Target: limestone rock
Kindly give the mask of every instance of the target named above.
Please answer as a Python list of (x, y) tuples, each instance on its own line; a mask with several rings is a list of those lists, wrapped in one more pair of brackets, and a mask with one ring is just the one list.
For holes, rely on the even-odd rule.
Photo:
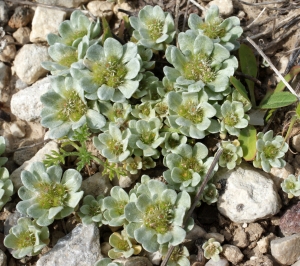
[(36, 0), (36, 2), (49, 5), (58, 6), (63, 6), (69, 8), (76, 8), (82, 4), (83, 4), (89, 1), (87, 0)]
[(239, 248), (235, 246), (226, 244), (222, 246), (223, 250), (222, 255), (230, 262), (235, 265), (236, 265), (243, 260), (244, 255), (243, 254)]
[(280, 199), (273, 181), (269, 178), (267, 174), (245, 163), (230, 171), (220, 171), (216, 176), (217, 180), (226, 179), (226, 185), (224, 193), (218, 199), (218, 208), (219, 212), (234, 222), (239, 223), (250, 223), (258, 220), (267, 218), (272, 216), (279, 212), (281, 205)]
[(30, 33), (31, 31), (29, 27), (19, 27), (21, 28), (17, 28), (19, 29), (13, 33), (13, 36), (16, 40), (18, 42), (21, 44), (26, 44), (30, 42)]
[(113, 15), (113, 10), (114, 4), (113, 2), (97, 1), (92, 1), (88, 3), (87, 8), (94, 16), (102, 18), (103, 16), (109, 22)]
[(249, 238), (248, 238), (251, 242), (259, 240), (261, 236), (264, 232), (264, 230), (262, 226), (260, 224), (256, 223), (250, 223), (248, 227), (246, 229), (245, 227), (245, 232), (248, 234)]
[(99, 240), (99, 229), (94, 223), (87, 226), (80, 224), (70, 233), (64, 237), (60, 239), (54, 247), (50, 251), (46, 253), (38, 260), (36, 265), (39, 266), (67, 265), (78, 266), (87, 266), (94, 265), (96, 261), (102, 258)]
[(37, 6), (32, 22), (32, 31), (30, 35), (30, 41), (33, 42), (42, 42), (47, 40), (46, 38), (49, 33), (53, 33), (57, 34), (58, 32), (58, 27), (60, 23), (64, 21), (66, 16), (66, 12), (60, 10), (41, 7)]
[(111, 191), (112, 186), (108, 177), (106, 176), (102, 176), (102, 174), (98, 172), (98, 173), (95, 174), (91, 176), (84, 180), (83, 179), (82, 185), (81, 187), (84, 192), (85, 195), (91, 195), (95, 197), (95, 198), (101, 194), (106, 196), (109, 195), (110, 189)]
[(227, 259), (225, 258), (221, 258), (221, 256), (219, 261), (214, 261), (211, 259), (204, 265), (206, 266), (229, 266), (229, 263)]
[(226, 17), (230, 16), (233, 12), (233, 4), (232, 0), (213, 0), (207, 5), (209, 6), (213, 5), (217, 5), (219, 7), (219, 11), (220, 15)]
[(33, 10), (27, 7), (21, 6), (19, 6), (15, 8), (14, 13), (11, 17), (8, 23), (8, 25), (12, 28), (17, 28), (24, 27), (29, 24), (32, 20), (34, 12), (33, 11)]
[(247, 235), (242, 227), (238, 226), (235, 230), (233, 234), (233, 236), (232, 243), (236, 246), (240, 248), (244, 248), (248, 246), (249, 245), (249, 241)]
[(294, 234), (294, 235), (276, 239), (271, 241), (271, 252), (272, 256), (276, 259), (276, 261), (284, 265), (290, 265), (297, 261), (300, 256), (300, 234)]
[(24, 89), (16, 93), (12, 96), (11, 103), (11, 112), (20, 119), (27, 121), (33, 121), (40, 118), (40, 114), (43, 106), (40, 100), (41, 95), (45, 94), (49, 90), (50, 86), (50, 79), (51, 78), (47, 77), (37, 82), (31, 86)]
[(51, 60), (48, 54), (47, 47), (35, 44), (25, 44), (19, 51), (14, 61), (14, 65), (17, 76), (24, 82), (28, 84), (32, 84), (42, 77), (45, 76), (48, 71), (44, 69), (41, 65), (42, 62)]
[(289, 208), (283, 215), (280, 220), (280, 228), (282, 232), (285, 236), (291, 235), (296, 233), (296, 234), (300, 233), (300, 202), (297, 203), (297, 204)]
[(21, 179), (21, 172), (24, 170), (28, 170), (32, 162), (41, 162), (45, 159), (47, 154), (50, 154), (52, 150), (59, 151), (58, 144), (54, 141), (50, 141), (41, 149), (36, 153), (34, 157), (33, 157), (29, 160), (23, 163), (21, 166), (11, 173), (10, 177), (13, 183), (16, 192), (21, 186), (23, 186)]
[[(0, 52), (0, 61), (5, 62), (10, 62), (15, 58), (16, 54), (16, 46), (13, 44), (8, 44), (10, 45), (6, 45), (2, 52), (1, 54)], [(7, 43), (14, 42), (14, 40), (12, 36), (6, 35), (2, 38), (5, 39)]]

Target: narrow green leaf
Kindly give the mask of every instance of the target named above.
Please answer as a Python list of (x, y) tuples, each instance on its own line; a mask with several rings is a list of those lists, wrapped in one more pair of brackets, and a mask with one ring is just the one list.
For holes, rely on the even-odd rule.
[(278, 92), (271, 94), (268, 98), (261, 102), (260, 107), (262, 109), (266, 109), (279, 108), (290, 105), (298, 100), (296, 96), (289, 92), (285, 91), (286, 92)]
[[(289, 73), (284, 77), (287, 82), (291, 81), (296, 75), (300, 73), (300, 66), (295, 66), (293, 67), (292, 67)], [(286, 86), (285, 85), (281, 80), (277, 85), (274, 91), (274, 92), (278, 92), (283, 91)]]
[(247, 92), (243, 84), (233, 76), (231, 76), (230, 79), (231, 84), (235, 87), (242, 96), (250, 102), (250, 100), (249, 100)]
[(298, 117), (299, 120), (300, 118), (300, 104), (298, 104), (296, 110), (296, 114)]
[[(241, 44), (239, 51), (239, 56), (241, 69), (243, 73), (255, 78), (257, 75), (257, 71), (258, 73), (256, 58), (251, 48), (245, 44)], [(251, 102), (254, 107), (256, 106), (255, 101), (254, 86), (254, 82), (250, 80), (246, 79), (246, 81), (250, 94)]]
[(253, 160), (256, 154), (256, 132), (257, 134), (255, 127), (251, 125), (250, 125), (246, 128), (241, 129), (239, 139), (239, 141), (243, 151), (243, 157), (246, 161), (250, 161)]
[(110, 27), (106, 19), (103, 16), (102, 21), (103, 32), (102, 41), (102, 45), (103, 45), (106, 39), (110, 37), (113, 37)]

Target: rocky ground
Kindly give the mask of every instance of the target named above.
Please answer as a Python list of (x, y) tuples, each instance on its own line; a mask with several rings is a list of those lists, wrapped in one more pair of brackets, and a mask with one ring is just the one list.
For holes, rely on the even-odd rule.
[[(289, 140), (290, 150), (286, 156), (287, 165), (282, 169), (272, 169), (271, 174), (266, 174), (245, 164), (233, 171), (218, 174), (220, 179), (228, 177), (226, 186), (220, 188), (220, 197), (217, 204), (208, 206), (204, 204), (194, 212), (195, 227), (187, 236), (186, 245), (189, 249), (191, 265), (223, 265), (255, 266), (284, 265), (300, 266), (300, 207), (299, 198), (288, 199), (286, 194), (281, 191), (280, 182), (290, 174), (300, 175), (300, 127), (296, 125)], [(7, 147), (5, 155), (10, 159), (5, 166), (9, 170), (16, 190), (21, 186), (20, 174), (31, 162), (40, 161), (52, 150), (58, 150), (58, 145), (55, 141), (44, 142), (46, 130), (38, 123), (42, 105), (39, 97), (48, 90), (50, 85), (46, 70), (41, 67), (41, 62), (50, 60), (47, 51), (46, 35), (50, 32), (56, 33), (59, 23), (68, 18), (72, 9), (84, 6), (96, 17), (106, 17), (117, 35), (122, 30), (121, 23), (123, 13), (118, 12), (118, 8), (128, 10), (129, 14), (136, 14), (145, 4), (158, 5), (175, 15), (176, 0), (135, 0), (119, 4), (103, 1), (69, 0), (40, 0), (28, 1), (0, 1), (0, 27), (4, 27), (0, 34), (0, 51), (4, 39), (9, 43), (0, 54), (0, 135), (5, 137)], [(299, 64), (300, 22), (300, 1), (220, 0), (191, 2), (184, 0), (180, 3), (178, 15), (181, 26), (185, 12), (202, 14), (202, 10), (196, 6), (197, 2), (202, 8), (213, 3), (219, 5), (221, 16), (226, 17), (233, 15), (238, 16), (244, 29), (241, 41), (246, 43), (245, 37), (250, 36), (269, 57), (273, 63), (282, 74), (288, 73), (292, 65)], [(51, 242), (41, 255), (18, 260), (13, 258), (3, 244), (3, 240), (10, 227), (15, 224), (20, 215), (14, 210), (19, 198), (15, 195), (12, 201), (6, 204), (0, 214), (0, 265), (91, 265), (109, 250), (108, 228), (103, 226), (100, 230), (95, 225), (83, 227), (75, 216), (56, 222), (50, 227)], [(108, 178), (97, 173), (84, 180), (82, 187), (86, 194), (97, 196), (101, 187), (103, 193), (107, 194), (112, 186)], [(219, 262), (207, 261), (201, 258), (201, 241), (213, 237), (222, 243), (223, 251)], [(260, 68), (256, 88), (257, 98), (262, 97), (267, 88), (274, 88), (279, 80), (276, 74), (269, 68)], [(292, 112), (292, 108), (285, 108), (278, 111), (269, 127), (278, 133), (285, 134)], [(161, 261), (157, 254), (143, 254), (128, 260), (126, 265), (159, 265)], [(116, 183), (123, 187), (129, 187), (133, 181), (123, 178)], [(162, 171), (156, 169), (148, 174), (153, 177), (158, 177)], [(292, 88), (299, 89), (299, 78), (292, 82)]]

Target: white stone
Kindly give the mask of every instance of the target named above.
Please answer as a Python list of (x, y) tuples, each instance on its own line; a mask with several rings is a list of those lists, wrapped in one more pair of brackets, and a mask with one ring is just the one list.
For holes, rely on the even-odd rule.
[(31, 31), (29, 27), (20, 27), (22, 28), (18, 28), (13, 34), (13, 36), (16, 40), (18, 42), (21, 44), (26, 44), (30, 42), (30, 35)]
[(220, 258), (220, 260), (218, 261), (214, 261), (211, 259), (204, 265), (206, 266), (229, 266), (229, 264), (228, 260), (224, 258)]
[(36, 265), (39, 266), (68, 265), (79, 266), (89, 266), (94, 265), (96, 261), (102, 258), (100, 247), (99, 238), (99, 228), (93, 223), (87, 226), (80, 224), (70, 233), (64, 237), (60, 239), (54, 247), (50, 251), (46, 253), (38, 260)]
[(232, 0), (213, 0), (207, 5), (209, 6), (213, 5), (217, 5), (219, 7), (219, 11), (220, 15), (226, 17), (230, 16), (233, 12), (233, 4)]
[(85, 3), (89, 1), (87, 0), (36, 0), (36, 2), (49, 5), (56, 6), (62, 6), (70, 8), (76, 8), (80, 5)]
[(0, 1), (0, 26), (4, 26), (8, 21), (9, 19), (8, 13), (9, 9), (5, 2), (4, 1)]
[(218, 179), (227, 179), (227, 181), (224, 193), (218, 198), (218, 210), (225, 216), (234, 222), (239, 223), (248, 223), (267, 218), (272, 216), (279, 212), (281, 205), (280, 198), (277, 192), (274, 184), (267, 174), (245, 163), (230, 171), (227, 170), (221, 171), (216, 175)]
[(292, 266), (300, 266), (300, 260), (298, 260), (298, 261), (291, 265)]
[(149, 260), (151, 261), (153, 265), (160, 265), (162, 260), (162, 255), (159, 251), (155, 251), (157, 252), (149, 253), (148, 256)]
[(95, 174), (89, 177), (82, 182), (82, 186), (81, 187), (84, 192), (85, 195), (91, 195), (95, 197), (95, 198), (101, 194), (106, 196), (109, 195), (110, 189), (111, 191), (112, 186), (108, 177), (106, 176), (102, 176), (102, 174), (98, 172), (98, 173)]
[(43, 106), (40, 100), (41, 95), (45, 94), (49, 90), (50, 86), (50, 79), (51, 78), (47, 77), (37, 82), (31, 86), (24, 89), (16, 93), (12, 96), (11, 103), (11, 112), (20, 119), (27, 121), (33, 121), (40, 118), (40, 114)]
[(274, 257), (276, 261), (284, 265), (290, 265), (294, 263), (299, 259), (300, 255), (300, 233), (281, 238), (277, 238), (277, 239), (271, 241), (270, 246), (271, 244), (271, 253), (273, 257)]
[(292, 138), (292, 147), (298, 152), (300, 152), (300, 134), (297, 135)]
[(30, 35), (30, 41), (33, 42), (42, 42), (47, 40), (47, 38), (46, 38), (49, 33), (53, 33), (57, 34), (58, 32), (58, 27), (60, 23), (64, 21), (66, 16), (66, 12), (61, 10), (53, 9), (46, 8), (38, 6), (36, 9), (32, 22), (32, 31)]
[[(0, 61), (5, 62), (10, 62), (15, 58), (16, 54), (16, 46), (13, 44), (8, 44), (0, 54)], [(3, 38), (9, 43), (14, 42), (14, 38), (12, 36), (6, 35)]]
[(11, 74), (11, 72), (10, 67), (9, 67), (2, 62), (0, 62), (0, 102), (5, 103), (9, 101), (11, 95), (9, 85)]
[(229, 261), (234, 265), (236, 265), (243, 260), (244, 255), (243, 254), (239, 248), (233, 245), (230, 245), (226, 244), (222, 246), (223, 250), (222, 255)]
[(113, 2), (97, 1), (92, 1), (87, 4), (87, 8), (94, 16), (102, 18), (103, 17), (108, 21), (112, 18), (113, 14), (113, 10), (114, 4)]
[(41, 66), (41, 63), (45, 61), (50, 61), (51, 59), (48, 54), (47, 47), (35, 44), (26, 44), (21, 48), (16, 57), (14, 61), (14, 65), (17, 76), (24, 82), (28, 84), (32, 84), (42, 77), (45, 76), (48, 71)]
[(59, 152), (59, 148), (57, 143), (54, 141), (50, 141), (41, 149), (36, 153), (34, 157), (33, 157), (29, 160), (23, 163), (21, 166), (11, 173), (10, 177), (14, 185), (15, 191), (16, 191), (22, 186), (23, 186), (21, 179), (21, 172), (24, 170), (28, 170), (30, 166), (33, 162), (41, 162), (45, 159), (47, 154), (51, 154), (52, 149), (53, 150), (57, 152)]

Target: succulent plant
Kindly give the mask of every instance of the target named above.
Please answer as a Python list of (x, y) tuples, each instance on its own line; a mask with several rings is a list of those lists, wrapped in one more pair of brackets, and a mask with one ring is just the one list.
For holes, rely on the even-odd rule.
[(105, 132), (98, 135), (98, 137), (94, 137), (93, 139), (93, 143), (94, 145), (101, 153), (110, 162), (116, 163), (124, 161), (131, 153), (130, 149), (129, 148), (128, 143), (130, 135), (130, 130), (128, 129), (123, 131), (123, 132), (115, 125), (111, 123), (109, 125), (109, 130)]
[(128, 126), (127, 124), (131, 117), (131, 113), (132, 109), (131, 105), (126, 101), (122, 103), (114, 103), (112, 104), (106, 101), (101, 101), (100, 104), (100, 108), (101, 114), (103, 114), (108, 120), (106, 124), (102, 129), (102, 131), (105, 131), (109, 129), (109, 124), (112, 123), (122, 130), (126, 129)]
[[(165, 138), (164, 142), (162, 144), (162, 154), (165, 156), (169, 153), (177, 153), (176, 150), (179, 146), (179, 145), (184, 144), (187, 142), (187, 137), (183, 135), (179, 134), (175, 132), (174, 133), (170, 132), (165, 132), (164, 134)], [(163, 157), (165, 158), (167, 157)]]
[(94, 264), (94, 266), (121, 266), (121, 264), (116, 262), (111, 262), (113, 261), (109, 258), (103, 258), (101, 259)]
[(133, 110), (132, 111), (132, 115), (136, 118), (144, 120), (148, 120), (156, 117), (156, 113), (154, 108), (152, 106), (150, 102), (146, 102), (139, 104), (135, 105), (135, 109)]
[[(4, 205), (11, 199), (11, 195), (12, 196), (14, 191), (13, 184), (10, 178), (9, 179), (9, 174), (8, 170), (4, 167), (1, 167), (6, 163), (7, 159), (6, 157), (0, 157), (0, 211)], [(5, 149), (5, 140), (3, 136), (0, 136), (0, 155), (4, 153)]]
[[(175, 247), (166, 265), (169, 266), (190, 266), (189, 253), (188, 249), (184, 246), (182, 245), (180, 245)], [(161, 245), (160, 248), (160, 252), (162, 255), (162, 259), (167, 254), (168, 250), (168, 245)]]
[(142, 170), (150, 169), (155, 167), (156, 166), (156, 162), (154, 161), (153, 160), (151, 157), (142, 157)]
[(273, 131), (271, 130), (265, 133), (259, 132), (257, 135), (256, 149), (257, 147), (256, 157), (253, 163), (254, 167), (261, 168), (266, 172), (271, 172), (271, 167), (275, 167), (280, 168), (284, 167), (286, 163), (282, 158), (288, 150), (288, 145), (282, 136), (277, 136), (273, 137)]
[(115, 186), (111, 189), (110, 194), (111, 195), (104, 198), (104, 206), (106, 209), (105, 213), (104, 211), (104, 216), (108, 222), (109, 226), (121, 226), (125, 224), (126, 220), (124, 210), (125, 207), (129, 201), (129, 196), (121, 187)]
[(138, 88), (142, 75), (140, 73), (141, 65), (139, 57), (138, 59), (137, 45), (131, 42), (129, 42), (123, 45), (113, 38), (108, 38), (104, 41), (103, 48), (101, 45), (95, 44), (88, 48), (83, 63), (87, 69), (72, 68), (70, 71), (72, 76), (80, 79), (80, 84), (89, 99), (98, 99), (106, 101), (110, 100), (114, 102), (123, 102), (127, 99), (129, 99)]
[(140, 169), (142, 169), (143, 164), (142, 162), (142, 158), (139, 156), (135, 156), (134, 158), (130, 157), (123, 161), (123, 167), (131, 174), (137, 174)]
[(296, 180), (296, 178), (295, 176), (291, 174), (285, 179), (284, 180), (281, 184), (282, 190), (286, 193), (287, 193), (289, 198), (293, 198), (295, 195), (296, 197), (300, 196), (300, 174)]
[(91, 130), (98, 130), (104, 126), (106, 122), (105, 118), (96, 110), (90, 109), (87, 105), (87, 103), (84, 97), (84, 91), (78, 86), (78, 81), (70, 77), (58, 76), (51, 78), (51, 89), (46, 93), (41, 96), (41, 100), (44, 105), (41, 114), (41, 125), (50, 129), (49, 137), (54, 139), (66, 136), (71, 137), (75, 130), (86, 123)]
[(147, 121), (143, 120), (135, 121), (137, 120), (129, 120), (129, 128), (132, 133), (129, 138), (129, 146), (134, 149), (133, 153), (137, 156), (153, 157), (155, 159), (159, 157), (159, 152), (157, 148), (165, 139), (159, 134), (159, 130), (162, 125), (161, 121), (157, 118), (152, 118)]
[(37, 225), (35, 221), (33, 221), (29, 218), (22, 217), (18, 219), (17, 224), (10, 229), (9, 234), (5, 237), (4, 241), (4, 245), (8, 248), (13, 249), (12, 254), (14, 258), (20, 259), (26, 256), (33, 256), (39, 254), (43, 248), (49, 243), (49, 229), (45, 226), (41, 226)]
[(79, 172), (73, 169), (68, 169), (63, 173), (61, 166), (53, 166), (46, 168), (42, 162), (35, 162), (30, 165), (29, 170), (23, 170), (21, 174), (21, 178), (23, 185), (18, 191), (18, 194), (21, 200), (16, 207), (19, 212), (30, 216), (36, 219), (37, 224), (41, 226), (48, 226), (56, 219), (61, 219), (69, 215), (73, 212), (83, 195), (83, 191), (79, 191), (82, 182), (82, 178)]
[(84, 197), (82, 205), (78, 214), (81, 219), (83, 224), (87, 225), (92, 223), (95, 222), (99, 227), (103, 225), (108, 223), (104, 217), (103, 214), (105, 210), (104, 203), (103, 201), (104, 197), (103, 195), (99, 195), (96, 199), (91, 195), (88, 195)]
[(240, 22), (239, 18), (234, 16), (227, 18), (224, 21), (219, 15), (219, 9), (217, 5), (211, 5), (209, 9), (206, 11), (205, 18), (204, 22), (198, 15), (194, 13), (190, 14), (188, 21), (188, 24), (191, 30), (198, 30), (200, 34), (202, 34), (208, 37), (214, 41), (219, 43), (223, 46), (230, 51), (235, 50), (239, 48), (239, 43), (237, 40), (243, 32), (243, 30), (240, 26)]
[(50, 32), (47, 36), (47, 40), (50, 46), (59, 43), (69, 46), (77, 47), (80, 42), (84, 36), (88, 36), (91, 40), (92, 39), (99, 37), (100, 33), (100, 21), (95, 22), (91, 22), (84, 13), (79, 10), (75, 10), (70, 16), (70, 20), (66, 20), (62, 22), (59, 26), (58, 30), (59, 36)]
[(208, 154), (208, 150), (206, 146), (198, 141), (193, 147), (187, 144), (182, 144), (178, 146), (175, 153), (171, 153), (167, 155), (165, 160), (165, 164), (169, 169), (162, 174), (170, 186), (174, 187), (174, 189), (190, 192), (194, 192), (196, 188), (201, 182), (208, 170), (212, 162), (213, 157), (206, 159)]
[(218, 131), (218, 125), (217, 121), (211, 122), (214, 120), (210, 119), (216, 115), (216, 109), (212, 105), (208, 103), (208, 95), (203, 91), (201, 92), (184, 92), (180, 93), (176, 92), (170, 92), (167, 97), (167, 99), (169, 110), (169, 115), (167, 118), (169, 125), (173, 128), (178, 129), (181, 133), (185, 135), (196, 139), (200, 139), (204, 138), (206, 134), (205, 131), (208, 130)]
[(239, 145), (240, 143), (236, 140), (234, 141), (221, 141), (221, 146), (223, 150), (223, 152), (220, 157), (219, 160), (219, 166), (223, 167), (227, 167), (230, 170), (234, 168), (235, 168), (235, 166), (240, 164), (242, 160), (243, 155), (243, 151), (241, 147)]
[(242, 103), (244, 108), (244, 112), (245, 112), (249, 111), (252, 107), (252, 106), (251, 102), (247, 99), (240, 93), (235, 89), (234, 89), (231, 94), (230, 93), (227, 97), (227, 101), (228, 100), (232, 102), (235, 101), (240, 102)]
[(151, 6), (147, 5), (142, 9), (141, 9), (137, 17), (131, 16), (129, 19), (131, 25), (134, 29), (133, 33), (133, 37), (139, 42), (137, 43), (149, 48), (156, 50), (165, 50), (165, 46), (173, 41), (176, 32), (175, 27), (174, 21), (170, 13), (165, 12), (158, 6)]
[(132, 256), (132, 255), (136, 255), (140, 253), (142, 249), (141, 245), (137, 245), (136, 241), (128, 236), (125, 230), (121, 231), (121, 234), (117, 232), (112, 233), (110, 237), (109, 238), (109, 243), (114, 248), (108, 251), (108, 256), (113, 259), (122, 258), (120, 257), (128, 258)]
[(227, 100), (221, 105), (220, 111), (221, 121), (221, 127), (220, 131), (222, 135), (226, 136), (227, 131), (230, 135), (239, 136), (240, 134), (240, 129), (247, 127), (248, 125), (249, 116), (244, 113), (244, 107), (242, 103), (240, 102), (235, 101), (231, 102)]
[(211, 39), (194, 31), (180, 32), (178, 36), (179, 49), (174, 46), (169, 46), (166, 51), (166, 59), (175, 67), (173, 68), (166, 66), (164, 68), (165, 75), (169, 81), (173, 82), (175, 87), (182, 90), (182, 91), (197, 92), (204, 88), (208, 94), (210, 99), (222, 99), (222, 94), (228, 89), (229, 83), (229, 77), (233, 75), (238, 65), (237, 59), (230, 55), (229, 51), (221, 45), (212, 41)]
[[(6, 148), (5, 141), (5, 140), (3, 136), (0, 136), (0, 155), (2, 155), (5, 151), (5, 146)], [(6, 163), (8, 159), (5, 157), (0, 157), (0, 167), (1, 167)]]
[(219, 261), (220, 259), (219, 254), (222, 252), (223, 248), (222, 248), (220, 243), (213, 238), (211, 238), (203, 244), (202, 247), (204, 251), (204, 257), (208, 259), (212, 259), (214, 261)]
[(219, 194), (218, 195), (218, 191), (215, 185), (211, 183), (210, 183), (206, 185), (203, 192), (201, 196), (201, 200), (209, 205), (211, 205), (213, 203), (217, 202)]
[[(158, 250), (160, 245), (165, 243), (175, 246), (181, 243), (184, 239), (187, 231), (181, 227), (185, 214), (191, 204), (190, 197), (187, 192), (181, 192), (178, 194), (173, 190), (168, 188), (166, 184), (156, 180), (150, 180), (135, 187), (130, 197), (136, 196), (136, 200), (127, 204), (125, 208), (125, 216), (129, 223), (125, 228), (129, 236), (133, 238), (143, 246), (143, 248), (149, 252), (154, 252)], [(190, 219), (190, 225), (193, 226), (192, 220)]]

